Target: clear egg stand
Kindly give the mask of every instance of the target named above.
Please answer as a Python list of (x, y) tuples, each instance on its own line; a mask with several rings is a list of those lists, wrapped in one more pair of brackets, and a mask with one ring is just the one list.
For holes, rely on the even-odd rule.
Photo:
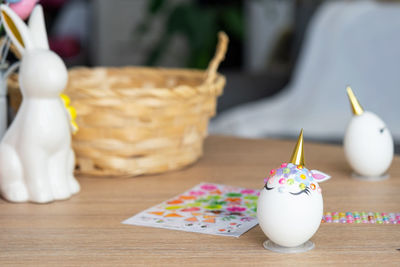
[(274, 252), (288, 254), (301, 253), (309, 251), (315, 248), (315, 244), (311, 241), (309, 240), (301, 245), (296, 247), (287, 247), (281, 246), (277, 244), (270, 240), (267, 240), (263, 242), (263, 247), (266, 249)]
[(363, 181), (372, 181), (370, 182), (378, 181), (382, 181), (387, 179), (391, 176), (388, 174), (387, 173), (380, 176), (363, 176), (358, 174), (354, 172), (351, 175), (352, 178), (357, 179)]

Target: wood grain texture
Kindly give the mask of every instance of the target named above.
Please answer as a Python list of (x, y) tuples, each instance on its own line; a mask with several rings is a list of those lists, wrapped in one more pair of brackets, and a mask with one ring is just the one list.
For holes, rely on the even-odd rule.
[[(45, 205), (31, 204), (11, 204), (0, 199), (0, 265), (83, 266), (106, 265), (110, 266), (127, 265), (164, 266), (168, 265), (187, 266), (220, 266), (315, 265), (373, 265), (400, 266), (400, 260), (400, 229), (400, 225), (371, 225), (323, 224), (313, 238), (317, 248), (309, 252), (295, 255), (278, 254), (264, 250), (261, 244), (266, 238), (258, 226), (238, 238), (208, 235), (145, 227), (122, 225), (121, 221), (141, 211), (176, 195), (204, 181), (258, 189), (263, 187), (263, 178), (269, 170), (288, 160), (295, 141), (263, 140), (250, 140), (216, 136), (206, 139), (204, 157), (194, 165), (183, 170), (160, 175), (118, 179), (79, 177), (83, 192), (69, 200)], [(400, 211), (400, 158), (396, 156), (390, 170), (390, 179), (379, 182), (365, 182), (349, 178), (351, 172), (345, 161), (342, 147), (305, 142), (305, 159), (307, 167), (324, 171), (332, 175), (332, 179), (322, 184), (325, 211), (379, 211), (393, 212)]]

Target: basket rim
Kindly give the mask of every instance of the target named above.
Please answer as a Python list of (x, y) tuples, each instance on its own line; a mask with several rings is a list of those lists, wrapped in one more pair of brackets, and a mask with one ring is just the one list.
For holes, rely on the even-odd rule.
[[(193, 75), (203, 76), (204, 80), (202, 84), (206, 81), (206, 79), (205, 75), (207, 74), (207, 70), (198, 69), (190, 68), (176, 68), (154, 67), (149, 67), (135, 66), (131, 65), (133, 66), (111, 66), (107, 67), (103, 66), (90, 67), (84, 66), (73, 66), (75, 67), (68, 68), (68, 72), (75, 73), (73, 72), (81, 71), (83, 70), (92, 72), (102, 70), (106, 71), (109, 70), (139, 70), (151, 72), (175, 73), (180, 74), (185, 74), (189, 73)], [(217, 77), (225, 77), (224, 75), (218, 72), (216, 74)]]
[[(187, 79), (195, 79), (199, 80), (198, 83), (189, 85), (189, 84), (182, 83), (171, 86), (156, 86), (149, 88), (138, 86), (130, 86), (128, 90), (135, 90), (139, 91), (146, 90), (147, 92), (152, 91), (163, 91), (167, 90), (172, 93), (180, 91), (181, 89), (185, 90), (190, 89), (202, 94), (213, 91), (217, 88), (222, 86), (226, 83), (226, 79), (224, 75), (219, 73), (216, 73), (212, 81), (207, 80), (207, 74), (206, 70), (171, 68), (162, 68), (158, 67), (154, 68), (150, 67), (124, 66), (120, 67), (74, 67), (69, 69), (69, 74), (73, 75), (82, 72), (94, 73), (97, 71), (119, 70), (124, 71), (135, 71), (148, 72), (152, 75), (157, 75), (157, 73), (162, 72), (164, 76), (175, 77), (183, 76)], [(78, 78), (70, 76), (68, 84), (64, 91), (67, 95), (70, 88), (69, 84), (74, 88), (80, 90), (84, 89), (76, 86), (87, 77)], [(73, 80), (73, 85), (69, 83)], [(108, 76), (112, 78), (112, 74)], [(220, 95), (221, 92), (216, 95)]]

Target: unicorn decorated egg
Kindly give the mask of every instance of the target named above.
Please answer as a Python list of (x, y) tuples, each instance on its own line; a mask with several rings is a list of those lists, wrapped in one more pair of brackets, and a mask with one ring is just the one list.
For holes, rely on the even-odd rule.
[(351, 88), (347, 86), (347, 93), (351, 104), (352, 110), (354, 115), (348, 124), (344, 139), (344, 149), (347, 160), (349, 164), (356, 173), (355, 177), (371, 180), (380, 180), (389, 177), (385, 174), (390, 166), (393, 158), (394, 150), (394, 146), (393, 139), (389, 130), (383, 121), (378, 116), (371, 112), (364, 111), (354, 94)]
[(318, 183), (327, 180), (331, 176), (316, 170), (309, 170), (304, 166), (303, 145), (303, 131), (301, 131), (299, 138), (291, 159), (289, 163), (282, 163), (279, 168), (271, 170), (264, 187), (261, 191), (258, 201), (257, 216), (260, 226), (265, 235), (270, 239), (263, 243), (265, 248), (278, 252), (289, 253), (302, 252), (312, 249), (315, 245), (309, 240), (319, 228), (323, 214), (323, 200), (320, 187)]

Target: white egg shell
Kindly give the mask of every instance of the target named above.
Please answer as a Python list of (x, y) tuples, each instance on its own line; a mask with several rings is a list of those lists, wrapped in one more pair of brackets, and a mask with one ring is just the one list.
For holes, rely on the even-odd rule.
[(257, 209), (257, 217), (261, 228), (267, 237), (275, 243), (281, 246), (288, 247), (295, 247), (301, 245), (310, 239), (318, 229), (320, 225), (323, 213), (323, 199), (321, 193), (314, 190), (310, 194), (292, 195), (288, 192), (280, 193), (278, 189), (268, 190), (264, 188), (260, 193)]
[(344, 139), (344, 149), (347, 160), (352, 168), (357, 174), (368, 177), (377, 177), (383, 175), (388, 169), (393, 159), (394, 147), (392, 136), (385, 124), (378, 116), (371, 112), (366, 111), (359, 115), (353, 116), (347, 127)]

